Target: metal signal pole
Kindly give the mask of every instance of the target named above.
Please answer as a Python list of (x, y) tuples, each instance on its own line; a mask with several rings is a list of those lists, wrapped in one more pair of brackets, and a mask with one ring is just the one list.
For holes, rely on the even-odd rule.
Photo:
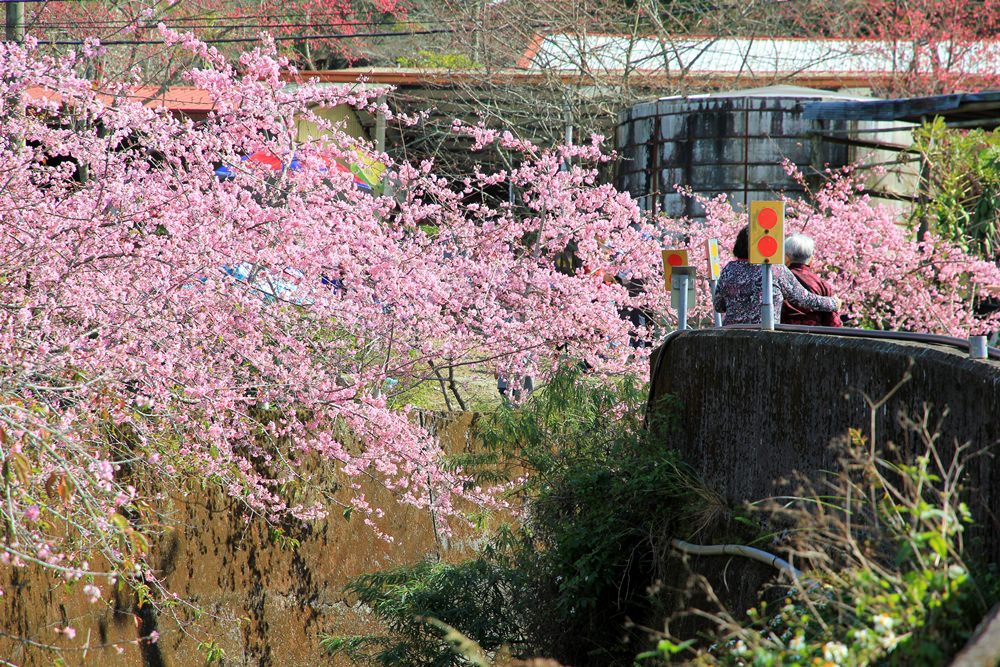
[(5, 39), (8, 41), (23, 42), (24, 36), (24, 9), (23, 2), (17, 1), (18, 2), (5, 1), (6, 9), (6, 24)]
[[(5, 39), (9, 42), (23, 43), (24, 39), (24, 9), (23, 2), (6, 0), (5, 5), (6, 22), (5, 25)], [(24, 146), (24, 136), (16, 135), (12, 137), (14, 145), (19, 148)], [(23, 113), (23, 104), (19, 103), (14, 107), (18, 110), (17, 113)]]
[(762, 264), (762, 291), (761, 322), (763, 330), (774, 331), (774, 310), (772, 292), (772, 266), (770, 263)]

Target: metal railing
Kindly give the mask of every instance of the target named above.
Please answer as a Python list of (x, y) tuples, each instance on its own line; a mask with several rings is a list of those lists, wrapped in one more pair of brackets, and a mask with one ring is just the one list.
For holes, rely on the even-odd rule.
[[(869, 330), (844, 327), (809, 326), (786, 324), (775, 324), (775, 330), (782, 331), (862, 338), (869, 339), (912, 342), (952, 347), (963, 351), (971, 354), (973, 345), (969, 339), (965, 339), (934, 334), (898, 331)], [(1000, 348), (986, 346), (987, 359), (1000, 360)], [(760, 324), (738, 324), (725, 327), (731, 329), (754, 330), (760, 330)]]

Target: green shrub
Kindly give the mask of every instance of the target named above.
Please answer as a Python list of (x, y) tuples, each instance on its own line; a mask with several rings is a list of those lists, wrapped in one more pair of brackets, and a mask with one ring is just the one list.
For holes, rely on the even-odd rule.
[(435, 68), (455, 70), (476, 68), (480, 66), (469, 56), (459, 53), (444, 53), (425, 50), (420, 50), (413, 56), (402, 56), (397, 58), (397, 66), (409, 68)]
[(788, 665), (856, 666), (873, 664), (929, 667), (946, 664), (964, 644), (985, 612), (1000, 598), (996, 577), (983, 570), (976, 576), (963, 558), (963, 536), (971, 515), (960, 497), (959, 481), (968, 455), (965, 447), (945, 456), (929, 433), (925, 422), (913, 430), (924, 447), (913, 455), (880, 456), (857, 431), (852, 431), (843, 451), (840, 473), (832, 478), (828, 492), (806, 494), (766, 509), (770, 518), (788, 522), (792, 550), (805, 573), (796, 590), (790, 590), (783, 604), (758, 606), (743, 624), (721, 613), (716, 619), (719, 630), (695, 648), (690, 642), (682, 648), (668, 637), (651, 655), (665, 660), (679, 656), (700, 665)]
[(948, 129), (941, 117), (915, 131), (914, 149), (919, 152), (926, 166), (921, 184), (922, 201), (914, 210), (914, 218), (923, 222), (944, 238), (954, 242), (964, 249), (989, 259), (1000, 257), (1000, 132), (996, 131)]
[(647, 635), (632, 625), (662, 618), (659, 599), (650, 593), (661, 578), (670, 538), (712, 521), (727, 510), (717, 496), (704, 489), (661, 437), (652, 438), (642, 422), (646, 389), (630, 377), (612, 386), (599, 384), (577, 370), (564, 370), (520, 405), (502, 406), (492, 417), (479, 421), (482, 451), (456, 458), (454, 465), (478, 471), (477, 483), (521, 479), (510, 499), (524, 510), (521, 525), (495, 532), (478, 559), (461, 564), (425, 563), (361, 577), (351, 582), (350, 591), (372, 609), (388, 630), (381, 636), (324, 639), (325, 649), (371, 663), (437, 666), (468, 664), (448, 650), (438, 626), (425, 621), (428, 617), (441, 620), (492, 653), (505, 645), (515, 657), (546, 656), (574, 666), (632, 664)]
[(427, 618), (434, 618), (455, 628), (464, 635), (475, 637), (484, 650), (495, 650), (505, 645), (520, 646), (521, 631), (515, 611), (509, 604), (516, 572), (489, 559), (484, 558), (457, 564), (423, 562), (382, 572), (367, 574), (352, 580), (347, 589), (360, 602), (368, 606), (385, 625), (385, 634), (344, 637), (324, 636), (320, 644), (329, 654), (344, 654), (358, 662), (381, 665), (444, 666), (467, 664), (462, 656), (453, 652), (439, 627), (428, 622)]

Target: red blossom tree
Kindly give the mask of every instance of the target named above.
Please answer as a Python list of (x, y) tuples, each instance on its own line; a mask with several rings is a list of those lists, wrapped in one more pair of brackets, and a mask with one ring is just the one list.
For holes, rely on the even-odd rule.
[[(301, 68), (314, 69), (352, 61), (364, 56), (367, 41), (363, 36), (388, 30), (387, 26), (406, 18), (408, 4), (403, 0), (202, 0), (163, 3), (151, 0), (126, 0), (119, 2), (89, 0), (81, 2), (49, 2), (27, 3), (25, 24), (28, 32), (43, 41), (70, 42), (91, 38), (107, 43), (120, 42), (112, 54), (91, 64), (99, 72), (107, 72), (112, 79), (118, 72), (137, 66), (148, 71), (177, 57), (176, 51), (165, 49), (156, 27), (161, 21), (179, 30), (192, 32), (202, 39), (217, 40), (220, 51), (232, 57), (239, 56), (264, 30), (279, 38), (279, 48)], [(175, 64), (183, 69), (186, 58)], [(157, 79), (162, 80), (163, 72), (155, 72)]]
[(1000, 85), (1000, 69), (997, 65), (1000, 54), (1000, 45), (996, 38), (1000, 30), (1000, 0), (961, 1), (945, 0), (878, 0), (860, 5), (858, 20), (860, 27), (878, 43), (883, 55), (891, 58), (893, 69), (881, 87), (887, 96), (905, 96), (946, 93), (991, 88)]
[(870, 55), (885, 72), (872, 74), (872, 87), (878, 93), (888, 97), (903, 97), (983, 90), (1000, 86), (1000, 39), (1000, 0), (871, 0), (849, 1), (835, 7), (829, 3), (807, 0), (802, 3), (781, 3), (771, 8), (784, 25), (792, 27), (796, 34), (832, 38), (859, 38), (855, 48), (859, 54)]

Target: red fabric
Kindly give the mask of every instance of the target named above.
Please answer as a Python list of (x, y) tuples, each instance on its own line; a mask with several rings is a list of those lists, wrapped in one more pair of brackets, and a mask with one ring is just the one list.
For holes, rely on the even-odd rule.
[(249, 161), (265, 165), (274, 171), (280, 171), (282, 168), (282, 162), (278, 157), (267, 151), (259, 151), (254, 153), (247, 158)]
[[(780, 321), (787, 324), (840, 327), (842, 323), (837, 313), (819, 312), (799, 309), (789, 303), (787, 299), (783, 303)], [(823, 296), (834, 296), (831, 285), (812, 270), (807, 264), (792, 263), (788, 267), (803, 287), (812, 293)]]

